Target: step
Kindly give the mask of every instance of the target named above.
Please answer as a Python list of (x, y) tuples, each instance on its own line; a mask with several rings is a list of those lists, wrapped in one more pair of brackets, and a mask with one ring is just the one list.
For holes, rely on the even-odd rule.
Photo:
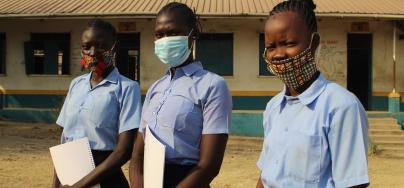
[(395, 157), (404, 158), (404, 148), (390, 147), (382, 147), (378, 148), (380, 149), (382, 155), (391, 157)]
[(389, 118), (393, 117), (393, 114), (385, 111), (368, 111), (367, 113), (369, 118), (386, 118), (391, 117)]
[(370, 135), (370, 138), (372, 141), (378, 143), (376, 142), (391, 141), (400, 141), (404, 142), (404, 135)]
[(392, 130), (376, 129), (370, 129), (369, 132), (369, 136), (378, 135), (404, 135), (404, 131), (403, 131), (399, 129)]
[(404, 150), (404, 141), (384, 141), (380, 142), (375, 142), (376, 145), (383, 149), (387, 147), (403, 148)]
[(372, 124), (370, 125), (369, 125), (368, 129), (371, 130), (376, 129), (380, 130), (378, 129), (391, 130), (400, 129), (400, 126), (398, 124), (392, 125), (376, 124)]
[(368, 118), (369, 125), (370, 124), (397, 124), (397, 120), (393, 118)]

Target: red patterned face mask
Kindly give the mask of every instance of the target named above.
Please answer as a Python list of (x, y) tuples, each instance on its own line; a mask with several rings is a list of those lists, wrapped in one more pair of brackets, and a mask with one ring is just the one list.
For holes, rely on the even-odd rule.
[(115, 45), (110, 50), (102, 52), (97, 52), (94, 56), (87, 54), (85, 54), (82, 50), (82, 57), (80, 61), (80, 65), (84, 68), (87, 69), (91, 69), (92, 67), (96, 67), (95, 68), (94, 72), (99, 76), (103, 76), (105, 72), (108, 67), (113, 65), (115, 60), (115, 57), (116, 53), (114, 49)]

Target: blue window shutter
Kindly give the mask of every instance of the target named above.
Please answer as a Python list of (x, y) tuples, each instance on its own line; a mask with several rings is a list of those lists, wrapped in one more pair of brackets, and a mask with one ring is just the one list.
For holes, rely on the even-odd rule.
[(55, 41), (44, 41), (44, 51), (45, 55), (44, 60), (44, 74), (57, 74), (58, 72), (58, 43)]
[[(0, 33), (0, 74), (5, 74), (5, 65), (6, 63), (5, 58), (6, 60), (5, 56), (6, 48), (5, 41), (6, 43), (5, 39), (5, 35), (4, 33)], [(1, 101), (1, 97), (0, 99)]]
[(24, 48), (25, 60), (25, 64), (26, 74), (33, 74), (35, 69), (34, 61), (34, 57), (33, 44), (30, 42), (24, 42)]
[(229, 33), (224, 34), (202, 33), (200, 37), (196, 43), (196, 59), (201, 61), (205, 69), (218, 74), (222, 76), (233, 76), (233, 34), (227, 34)]

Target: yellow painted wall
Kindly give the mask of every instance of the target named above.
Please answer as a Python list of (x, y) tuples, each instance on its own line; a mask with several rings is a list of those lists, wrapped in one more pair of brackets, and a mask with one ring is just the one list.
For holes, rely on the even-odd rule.
[[(71, 80), (82, 73), (79, 66), (80, 52), (79, 40), (82, 31), (85, 27), (88, 20), (72, 19), (64, 19), (62, 20), (0, 20), (0, 32), (5, 32), (7, 41), (6, 64), (7, 75), (0, 75), (0, 89), (13, 90), (66, 90)], [(225, 77), (232, 91), (264, 91), (278, 91), (282, 89), (282, 83), (275, 77), (259, 77), (259, 62), (258, 45), (259, 33), (263, 31), (264, 19), (201, 19), (203, 31), (211, 33), (234, 33), (234, 76)], [(71, 32), (71, 76), (27, 76), (25, 72), (23, 44), (28, 41), (32, 32)], [(322, 40), (319, 62), (320, 68), (327, 78), (345, 86), (347, 79), (347, 56), (346, 37), (351, 28), (351, 22), (359, 20), (339, 19), (324, 19), (319, 20), (319, 30)], [(372, 19), (358, 21), (370, 21), (370, 31), (373, 35), (373, 78), (372, 82), (373, 92), (390, 92), (392, 88), (392, 26), (391, 22)], [(154, 19), (109, 19), (117, 27), (119, 22), (131, 21), (136, 23), (136, 32), (140, 32), (140, 63), (141, 89), (145, 90), (164, 73), (166, 68), (154, 55), (153, 33), (154, 29)], [(404, 92), (404, 40), (398, 42), (397, 49), (397, 87), (398, 91)]]

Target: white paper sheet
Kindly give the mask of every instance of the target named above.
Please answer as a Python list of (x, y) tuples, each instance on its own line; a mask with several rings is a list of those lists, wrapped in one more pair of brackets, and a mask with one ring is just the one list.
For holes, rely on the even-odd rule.
[[(74, 141), (59, 145), (49, 148), (55, 169), (57, 175), (62, 185), (72, 185), (77, 182), (92, 171), (95, 167), (89, 143), (88, 138), (83, 138)], [(100, 188), (100, 184), (96, 184), (98, 185), (92, 186), (92, 188)]]
[(144, 157), (144, 188), (161, 188), (163, 187), (165, 156), (165, 145), (159, 142), (155, 137), (147, 125), (146, 130), (145, 136)]

